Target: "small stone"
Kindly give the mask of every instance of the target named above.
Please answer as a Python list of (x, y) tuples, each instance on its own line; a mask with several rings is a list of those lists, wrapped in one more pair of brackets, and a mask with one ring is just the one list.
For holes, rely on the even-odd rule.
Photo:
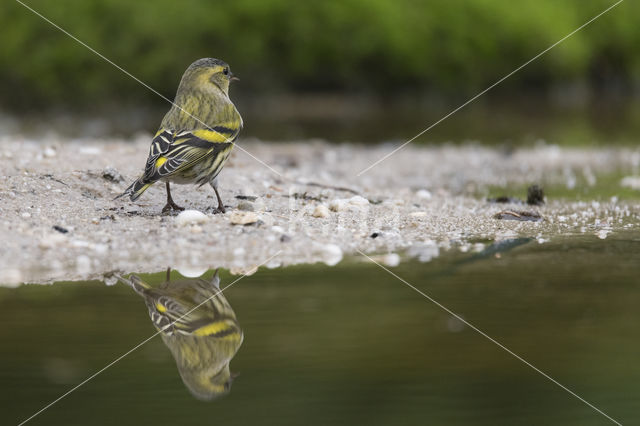
[(187, 263), (185, 264), (178, 264), (175, 268), (181, 276), (188, 278), (197, 278), (201, 276), (210, 269), (206, 266), (198, 266)]
[(25, 218), (30, 218), (31, 216), (32, 215), (28, 212), (23, 212), (21, 215), (21, 217), (27, 219)]
[(102, 173), (102, 177), (106, 180), (114, 182), (120, 182), (124, 181), (124, 179), (120, 173), (113, 167), (109, 166), (104, 169)]
[(349, 204), (353, 205), (362, 206), (366, 206), (370, 204), (370, 202), (365, 198), (361, 196), (357, 195), (348, 200)]
[(209, 219), (209, 217), (203, 213), (199, 211), (195, 210), (185, 210), (176, 216), (175, 221), (176, 225), (181, 226), (185, 226), (189, 225), (206, 223)]
[(419, 218), (421, 217), (425, 217), (427, 216), (427, 212), (421, 211), (415, 211), (417, 212), (412, 212), (408, 215), (411, 217)]
[(43, 154), (44, 157), (51, 158), (56, 156), (56, 150), (51, 147), (48, 147), (44, 149)]
[(61, 226), (55, 225), (54, 224), (53, 229), (61, 233), (65, 234), (69, 232), (69, 230)]
[(252, 212), (240, 211), (233, 211), (230, 216), (230, 222), (235, 225), (247, 225), (252, 224), (258, 222), (259, 217), (256, 213)]
[(373, 232), (370, 236), (370, 238), (374, 239), (382, 235), (380, 234), (382, 233), (377, 232)]
[(327, 244), (321, 247), (323, 262), (329, 266), (334, 266), (342, 260), (343, 255), (342, 251), (340, 247), (334, 244)]
[(336, 211), (356, 210), (364, 208), (369, 206), (370, 202), (366, 198), (359, 196), (355, 196), (349, 199), (336, 199), (332, 200), (329, 204), (329, 210), (338, 212)]
[(425, 189), (421, 189), (416, 192), (416, 197), (419, 198), (427, 200), (429, 200), (433, 197), (432, 196), (431, 192)]
[(116, 284), (118, 281), (118, 279), (116, 275), (105, 275), (103, 278), (103, 282), (108, 286), (112, 286)]
[(330, 212), (328, 208), (324, 205), (320, 204), (322, 205), (317, 205), (312, 215), (313, 217), (322, 218), (326, 218), (330, 216)]
[(255, 211), (255, 208), (252, 202), (248, 201), (242, 201), (237, 205), (237, 209), (243, 211), (248, 211), (252, 212)]
[(394, 253), (391, 253), (384, 255), (382, 259), (382, 263), (389, 267), (397, 267), (400, 263), (401, 258), (398, 254)]

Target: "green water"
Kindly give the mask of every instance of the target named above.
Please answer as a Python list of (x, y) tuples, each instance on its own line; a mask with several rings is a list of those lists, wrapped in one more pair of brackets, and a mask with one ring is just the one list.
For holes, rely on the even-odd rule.
[[(182, 382), (173, 356), (158, 335), (27, 423), (47, 425), (231, 424), (292, 425), (306, 424), (443, 425), (604, 425), (612, 422), (374, 264), (353, 257), (334, 267), (312, 265), (260, 271), (235, 283), (224, 292), (244, 333), (244, 341), (229, 365), (238, 374), (228, 395), (206, 403), (194, 398)], [(504, 245), (481, 254), (447, 252), (427, 264), (409, 261), (391, 270), (621, 423), (640, 423), (640, 278), (640, 235), (617, 233), (603, 241), (591, 236), (560, 239), (541, 245), (533, 240)], [(0, 381), (2, 424), (18, 424), (156, 332), (143, 299), (124, 283), (111, 286), (93, 281), (0, 288)], [(140, 276), (155, 288), (165, 280), (165, 272)], [(221, 270), (221, 288), (239, 278)], [(174, 270), (171, 280), (184, 280)], [(202, 277), (210, 280), (212, 271)]]

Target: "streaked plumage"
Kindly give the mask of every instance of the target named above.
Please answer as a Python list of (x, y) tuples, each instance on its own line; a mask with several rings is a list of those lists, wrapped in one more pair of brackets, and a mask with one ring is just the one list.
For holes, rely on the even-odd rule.
[(135, 181), (117, 198), (128, 195), (133, 202), (156, 181), (166, 181), (167, 203), (163, 210), (182, 210), (171, 198), (169, 182), (184, 184), (193, 183), (200, 185), (210, 183), (216, 194), (218, 201), (218, 211), (224, 212), (224, 206), (217, 189), (217, 178), (227, 159), (243, 125), (242, 118), (229, 97), (228, 93), (230, 80), (235, 79), (227, 64), (221, 60), (210, 58), (203, 58), (191, 64), (184, 74), (179, 85), (174, 103), (163, 119), (159, 130), (153, 138), (143, 174)]
[[(220, 290), (218, 272), (210, 282), (200, 279), (187, 279), (176, 281), (170, 281), (167, 273), (167, 280), (157, 288), (152, 288), (137, 276), (132, 274), (129, 278), (119, 277), (121, 281), (129, 285), (144, 298), (153, 324), (160, 333), (165, 344), (170, 350), (175, 360), (183, 382), (195, 397), (202, 400), (211, 400), (229, 392), (233, 378), (228, 365), (243, 342), (243, 334), (233, 310)], [(193, 309), (201, 303), (200, 307)]]

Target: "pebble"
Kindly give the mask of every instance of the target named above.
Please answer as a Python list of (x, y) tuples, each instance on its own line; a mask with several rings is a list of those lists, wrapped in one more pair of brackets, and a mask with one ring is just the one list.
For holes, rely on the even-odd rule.
[(102, 173), (102, 177), (106, 180), (114, 182), (121, 182), (125, 180), (122, 176), (114, 167), (109, 166), (104, 169)]
[(327, 244), (322, 246), (321, 245), (321, 250), (322, 260), (326, 265), (330, 266), (334, 266), (339, 263), (343, 259), (343, 254), (342, 249), (338, 246), (334, 244)]
[(237, 205), (237, 209), (243, 211), (248, 211), (252, 212), (255, 211), (255, 208), (253, 203), (249, 201), (242, 201)]
[(185, 226), (195, 224), (200, 224), (205, 223), (209, 220), (208, 216), (201, 212), (196, 210), (185, 210), (176, 216), (175, 221), (176, 225), (181, 226)]
[(254, 212), (238, 211), (233, 211), (230, 216), (230, 222), (235, 225), (247, 225), (255, 223), (260, 219), (258, 215)]
[(317, 205), (312, 215), (313, 217), (322, 218), (326, 218), (330, 216), (330, 212), (328, 208), (324, 205)]
[(21, 215), (21, 217), (27, 219), (25, 218), (30, 218), (31, 216), (32, 215), (28, 212), (23, 212)]
[(201, 276), (210, 269), (206, 266), (196, 266), (189, 264), (179, 264), (175, 268), (183, 277), (190, 278), (197, 278)]
[(361, 209), (366, 207), (371, 203), (365, 198), (357, 195), (353, 197), (348, 199), (335, 199), (331, 201), (329, 205), (329, 209), (333, 211), (341, 211), (354, 210)]
[(425, 189), (421, 189), (416, 192), (416, 196), (419, 198), (427, 200), (429, 200), (433, 197), (432, 196), (431, 192)]
[(55, 157), (57, 153), (56, 152), (52, 147), (46, 147), (43, 152), (43, 156), (49, 158)]
[(419, 218), (420, 217), (425, 217), (427, 216), (427, 212), (421, 211), (415, 211), (417, 212), (412, 212), (408, 215), (411, 217)]
[(398, 254), (394, 253), (391, 253), (384, 255), (382, 259), (382, 263), (389, 267), (397, 267), (400, 263), (401, 258)]

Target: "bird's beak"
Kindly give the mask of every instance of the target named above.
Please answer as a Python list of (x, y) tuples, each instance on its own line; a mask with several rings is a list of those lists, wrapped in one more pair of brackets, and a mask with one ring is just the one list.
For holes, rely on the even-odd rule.
[(238, 81), (241, 80), (232, 73), (230, 73), (229, 77), (230, 81)]

